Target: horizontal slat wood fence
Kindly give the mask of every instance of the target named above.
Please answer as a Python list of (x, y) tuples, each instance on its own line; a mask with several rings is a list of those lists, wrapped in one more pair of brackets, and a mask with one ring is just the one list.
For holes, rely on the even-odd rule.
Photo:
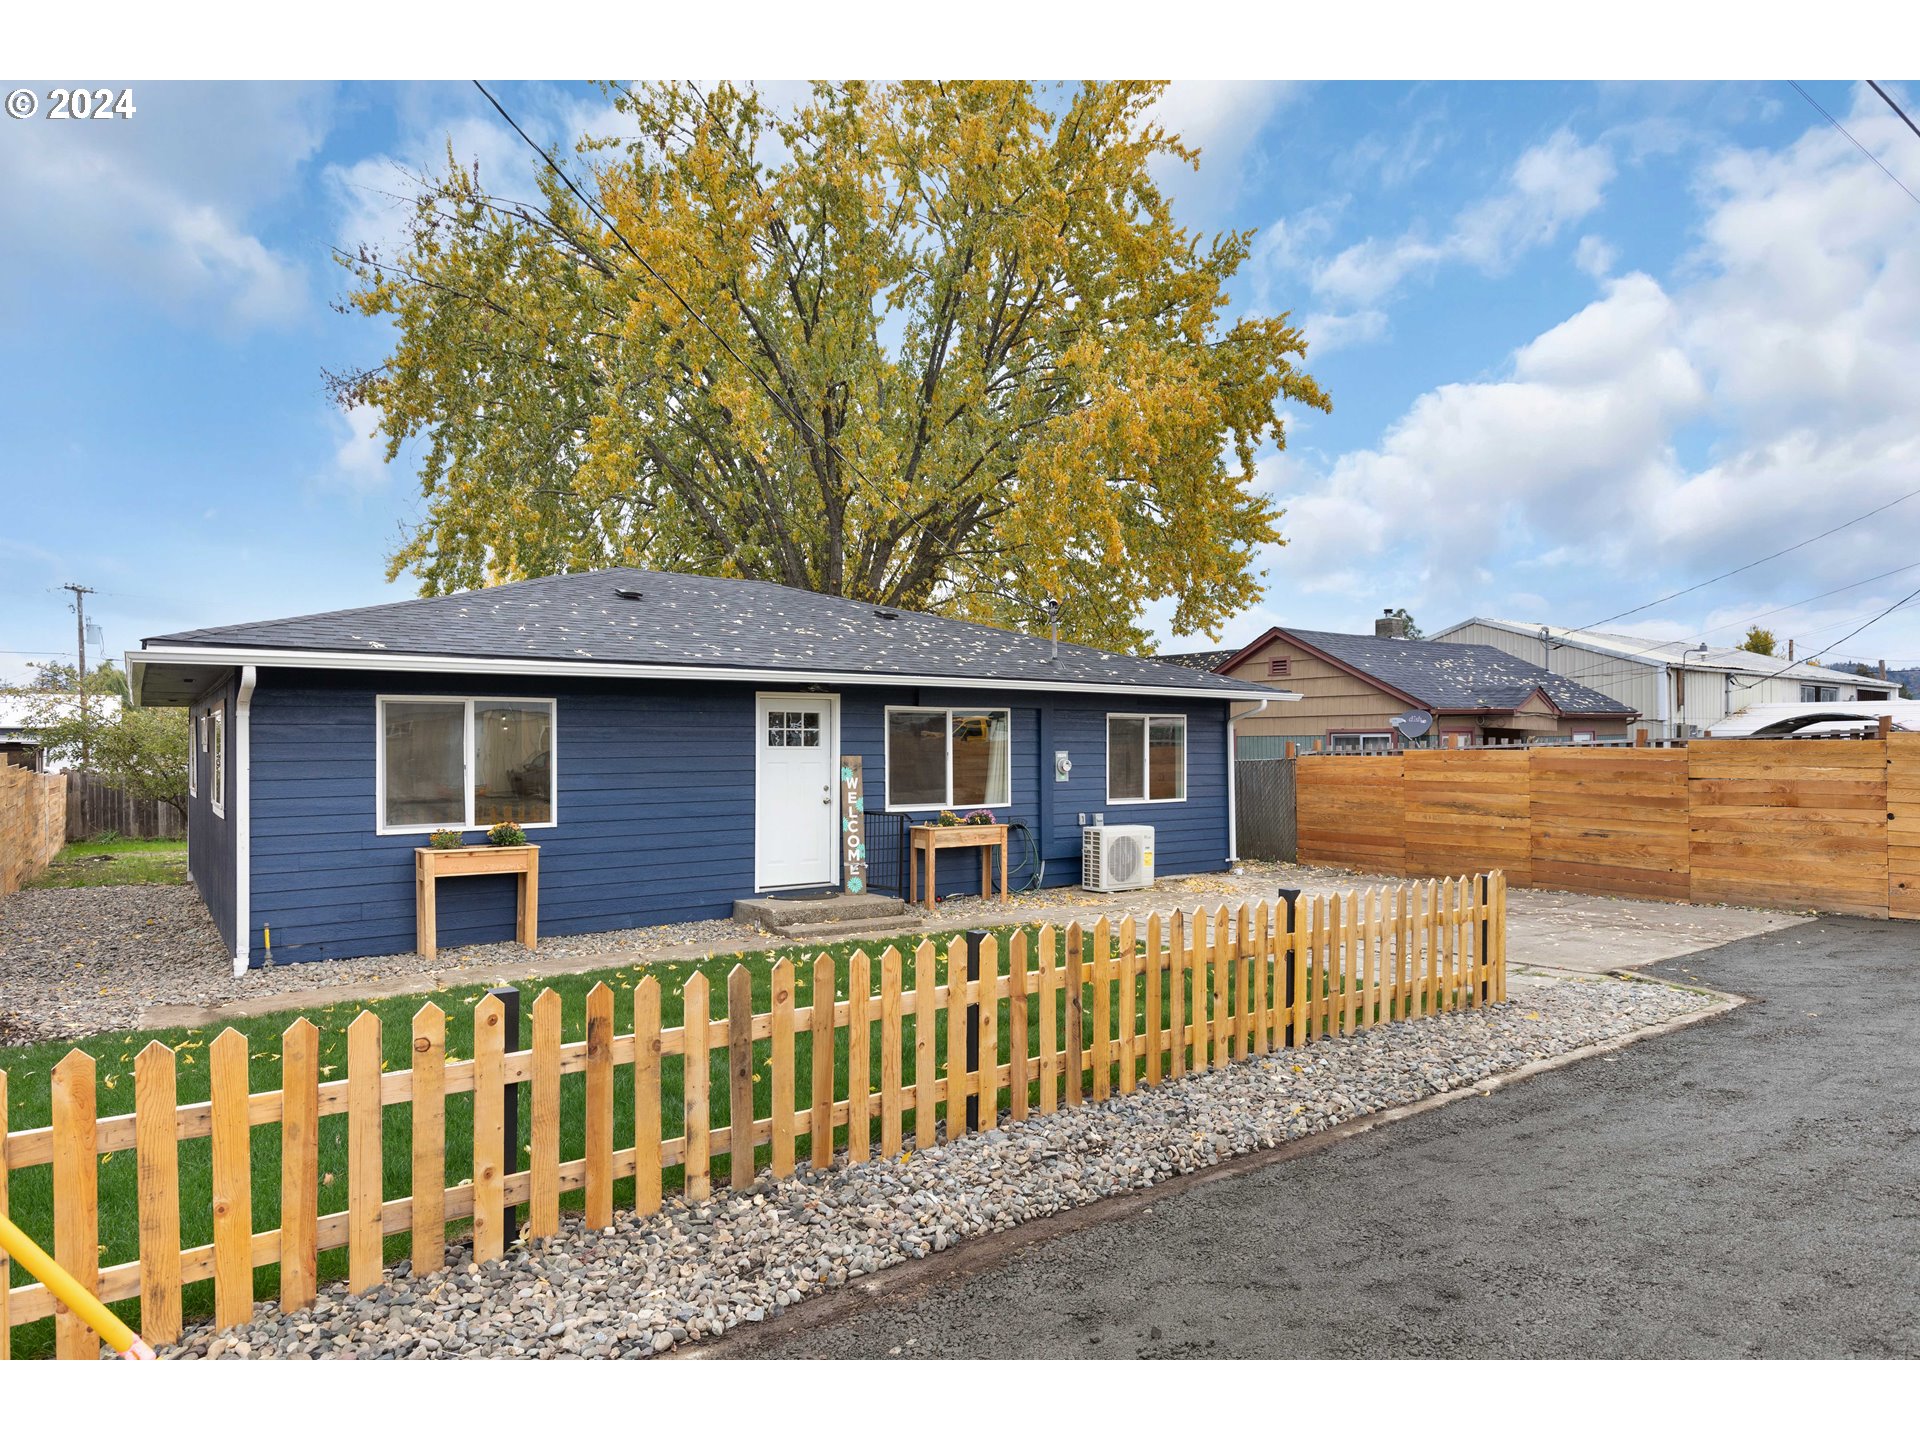
[[(1382, 756), (1302, 755), (1298, 762), (1300, 860), (1381, 873), (1421, 875), (1500, 867), (1515, 883), (1615, 896), (1827, 910), (1875, 917), (1920, 918), (1920, 735), (1867, 740), (1694, 740), (1682, 747), (1437, 750)], [(1387, 836), (1405, 835), (1398, 862)]]
[[(443, 1267), (450, 1224), (469, 1221), (475, 1260), (498, 1259), (507, 1246), (505, 1207), (524, 1206), (530, 1237), (555, 1233), (564, 1196), (579, 1194), (588, 1226), (611, 1223), (615, 1181), (632, 1177), (637, 1211), (655, 1212), (675, 1171), (689, 1201), (710, 1196), (720, 1159), (727, 1177), (791, 1176), (800, 1162), (849, 1165), (939, 1144), (972, 1128), (987, 1129), (1267, 1053), (1393, 1021), (1505, 1000), (1506, 885), (1498, 872), (1301, 900), (1292, 917), (1268, 903), (1014, 932), (1005, 951), (987, 935), (972, 979), (965, 938), (945, 947), (947, 983), (939, 983), (936, 944), (924, 941), (912, 955), (915, 989), (904, 990), (901, 952), (849, 957), (846, 998), (796, 1004), (798, 971), (786, 958), (772, 966), (770, 1009), (754, 1012), (749, 969), (730, 972), (721, 1016), (703, 973), (685, 980), (681, 1026), (662, 1027), (659, 981), (646, 976), (632, 990), (633, 1031), (614, 1034), (614, 992), (602, 983), (587, 993), (585, 1040), (562, 1044), (561, 997), (546, 990), (531, 1005), (531, 1048), (509, 1051), (502, 1001), (490, 995), (475, 1005), (472, 1058), (447, 1058), (445, 1013), (429, 1002), (412, 1017), (412, 1068), (382, 1072), (380, 1017), (364, 1011), (348, 1027), (346, 1076), (322, 1081), (317, 1028), (303, 1017), (283, 1032), (280, 1089), (249, 1094), (247, 1039), (229, 1028), (209, 1045), (211, 1100), (176, 1105), (175, 1052), (156, 1041), (136, 1056), (134, 1113), (97, 1118), (94, 1059), (76, 1049), (54, 1067), (51, 1126), (5, 1135), (0, 1208), (9, 1171), (53, 1167), (53, 1255), (107, 1302), (139, 1298), (141, 1332), (155, 1345), (182, 1333), (182, 1285), (212, 1279), (216, 1324), (239, 1324), (252, 1316), (258, 1268), (278, 1265), (278, 1305), (292, 1311), (315, 1298), (321, 1252), (345, 1248), (350, 1289), (368, 1290), (383, 1276), (385, 1236), (408, 1234), (415, 1274)], [(136, 1152), (139, 1258), (100, 1266), (97, 1177), (103, 1157)], [(59, 1358), (97, 1358), (98, 1342), (37, 1283), (11, 1289), (0, 1262), (0, 1358), (8, 1353), (11, 1328), (53, 1316)], [(212, 1243), (182, 1248), (179, 1147), (211, 1138)], [(347, 1209), (319, 1214), (319, 1121), (347, 1116)], [(251, 1150), (260, 1127), (277, 1127), (279, 1226), (255, 1231)], [(472, 1174), (446, 1174), (448, 1096), (471, 1093)], [(526, 1169), (505, 1155), (505, 1085), (531, 1086)], [(411, 1169), (398, 1197), (383, 1180), (381, 1137), (388, 1122), (410, 1127)], [(585, 1072), (585, 1124), (563, 1138), (561, 1078)], [(834, 997), (836, 960), (824, 953), (806, 967), (814, 997)], [(615, 1134), (615, 1086), (632, 1088), (631, 1133)], [(754, 1079), (763, 1067), (772, 1075), (766, 1114), (756, 1113)], [(663, 1114), (663, 1074), (678, 1069), (681, 1099)], [(715, 1073), (733, 1123), (714, 1123)], [(978, 1024), (980, 1066), (967, 1067), (969, 1024)]]

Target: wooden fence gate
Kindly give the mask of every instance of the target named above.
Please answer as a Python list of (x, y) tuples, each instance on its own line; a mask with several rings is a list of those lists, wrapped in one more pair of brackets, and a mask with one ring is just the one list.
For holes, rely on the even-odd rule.
[(1888, 738), (1887, 800), (1889, 911), (1894, 919), (1920, 920), (1920, 734), (1895, 734)]

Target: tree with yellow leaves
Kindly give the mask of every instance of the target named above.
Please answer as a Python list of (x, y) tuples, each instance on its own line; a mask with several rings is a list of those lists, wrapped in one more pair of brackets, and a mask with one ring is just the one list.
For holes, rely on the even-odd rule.
[(589, 206), (548, 168), (536, 203), (499, 198), (450, 155), (445, 174), (422, 179), (402, 251), (345, 257), (356, 279), (351, 306), (392, 322), (397, 339), (382, 367), (333, 379), (341, 402), (377, 406), (392, 457), (411, 436), (422, 440), (423, 517), (390, 559), (390, 578), (411, 569), (425, 593), (617, 564), (753, 578), (1009, 626), (1035, 624), (1042, 600), (1058, 599), (1064, 636), (1124, 649), (1143, 645), (1142, 607), (1169, 599), (1176, 632), (1210, 631), (1261, 594), (1254, 547), (1277, 540), (1279, 513), (1255, 488), (1257, 450), (1283, 441), (1282, 402), (1328, 408), (1286, 315), (1224, 321), (1225, 285), (1248, 256), (1251, 231), (1202, 237), (1179, 225), (1150, 168), (1159, 156), (1197, 166), (1200, 156), (1151, 118), (1161, 86), (1126, 81), (1048, 93), (1025, 83), (816, 84), (807, 103), (780, 113), (750, 88), (669, 84), (610, 92), (640, 139), (581, 138), (573, 164)]

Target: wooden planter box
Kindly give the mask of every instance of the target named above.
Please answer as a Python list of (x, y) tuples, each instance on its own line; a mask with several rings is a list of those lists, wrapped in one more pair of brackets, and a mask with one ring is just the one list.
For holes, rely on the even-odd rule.
[(442, 877), (494, 874), (517, 875), (517, 939), (528, 950), (537, 950), (539, 846), (531, 844), (512, 846), (477, 845), (451, 849), (416, 847), (416, 949), (429, 959), (437, 955), (437, 881)]
[(992, 849), (998, 846), (1000, 894), (1002, 902), (1007, 898), (1007, 823), (990, 824), (938, 825), (917, 825), (910, 827), (911, 845), (910, 872), (907, 899), (912, 902), (921, 855), (925, 855), (926, 877), (925, 906), (931, 912), (937, 908), (937, 887), (935, 881), (936, 855), (942, 849), (977, 848), (981, 850), (981, 897), (986, 900), (992, 896)]

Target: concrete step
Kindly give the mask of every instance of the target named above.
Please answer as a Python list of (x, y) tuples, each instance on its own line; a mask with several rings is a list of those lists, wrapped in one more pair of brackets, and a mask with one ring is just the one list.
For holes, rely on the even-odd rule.
[(784, 934), (804, 929), (856, 921), (869, 923), (904, 914), (906, 907), (904, 900), (887, 896), (838, 894), (805, 898), (759, 898), (736, 900), (733, 911), (733, 919)]

